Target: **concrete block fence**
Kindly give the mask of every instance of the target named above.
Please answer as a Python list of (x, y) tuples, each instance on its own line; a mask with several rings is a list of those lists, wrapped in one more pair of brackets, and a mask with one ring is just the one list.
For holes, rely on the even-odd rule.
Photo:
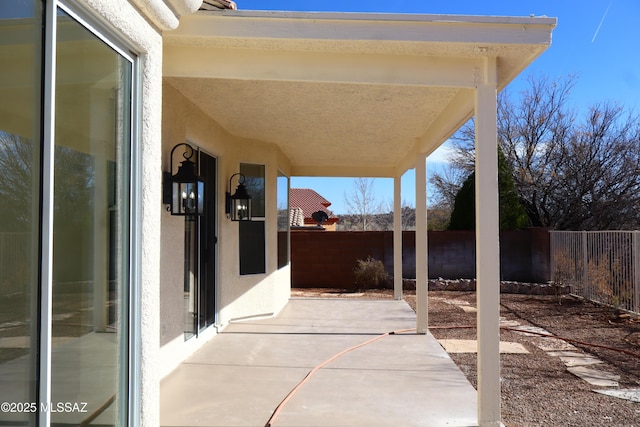
[[(353, 271), (357, 260), (369, 257), (382, 260), (389, 275), (393, 277), (393, 233), (389, 231), (347, 231), (327, 232), (291, 230), (291, 251), (292, 287), (327, 287), (350, 288), (354, 283)], [(515, 231), (503, 231), (500, 235), (501, 267), (501, 280), (528, 283), (547, 283), (550, 279), (550, 248), (549, 231), (545, 229), (528, 229)], [(435, 231), (428, 234), (429, 278), (456, 279), (471, 279), (475, 277), (475, 233), (471, 231)], [(415, 279), (415, 231), (403, 231), (403, 278), (408, 279)]]

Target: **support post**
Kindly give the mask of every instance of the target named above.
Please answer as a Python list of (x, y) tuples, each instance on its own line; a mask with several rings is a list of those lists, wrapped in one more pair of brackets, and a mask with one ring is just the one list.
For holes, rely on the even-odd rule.
[(475, 189), (476, 221), (476, 252), (478, 347), (478, 418), (480, 426), (501, 426), (500, 364), (499, 343), (500, 338), (499, 319), (500, 287), (499, 224), (497, 137), (497, 107), (496, 62), (495, 58), (486, 58), (484, 69), (481, 75), (482, 82), (478, 82), (475, 101), (476, 131), (476, 185)]
[(640, 231), (632, 231), (632, 242), (633, 264), (632, 269), (634, 273), (634, 279), (633, 277), (634, 284), (633, 288), (634, 292), (632, 311), (636, 312), (640, 312)]
[(402, 217), (401, 194), (401, 176), (396, 176), (394, 179), (394, 220), (393, 237), (394, 275), (394, 298), (400, 301), (403, 297), (403, 275), (402, 252)]
[(582, 286), (582, 291), (581, 295), (589, 299), (593, 297), (592, 291), (589, 282), (588, 265), (589, 261), (588, 252), (588, 239), (587, 232), (583, 230), (581, 233), (581, 244), (582, 266), (582, 278), (581, 282)]
[(416, 232), (415, 236), (416, 270), (416, 309), (417, 323), (416, 325), (417, 333), (422, 334), (426, 333), (428, 328), (428, 258), (427, 225), (426, 186), (426, 156), (421, 154), (417, 156), (415, 178), (416, 176)]

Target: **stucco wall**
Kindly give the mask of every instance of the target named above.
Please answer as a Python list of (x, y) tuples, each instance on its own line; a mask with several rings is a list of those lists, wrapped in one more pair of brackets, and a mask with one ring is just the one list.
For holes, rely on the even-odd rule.
[[(290, 282), (289, 267), (277, 270), (277, 224), (276, 185), (278, 169), (287, 174), (290, 168), (287, 160), (275, 145), (242, 139), (229, 134), (194, 105), (167, 81), (163, 86), (163, 128), (162, 132), (163, 170), (169, 172), (170, 166), (169, 152), (177, 143), (187, 142), (217, 158), (218, 177), (217, 196), (218, 207), (217, 230), (217, 325), (224, 327), (231, 320), (277, 313), (286, 303), (290, 294)], [(170, 371), (215, 334), (211, 331), (185, 342), (183, 336), (184, 312), (183, 288), (184, 218), (173, 216), (162, 208), (160, 287), (160, 327), (161, 357), (164, 375)], [(225, 196), (231, 175), (238, 172), (240, 163), (264, 164), (266, 176), (266, 274), (239, 275), (239, 224), (227, 219), (224, 214)]]
[(139, 57), (141, 82), (140, 93), (140, 139), (134, 142), (141, 161), (134, 163), (134, 169), (139, 179), (140, 187), (136, 188), (134, 196), (139, 202), (139, 215), (141, 219), (135, 231), (139, 239), (139, 246), (136, 250), (140, 261), (140, 270), (135, 272), (139, 280), (138, 301), (133, 301), (134, 309), (140, 318), (140, 323), (133, 328), (139, 333), (140, 350), (139, 359), (136, 364), (139, 370), (135, 375), (139, 378), (140, 390), (139, 398), (140, 426), (156, 426), (160, 424), (159, 416), (160, 376), (158, 352), (159, 344), (159, 301), (160, 193), (160, 163), (161, 153), (160, 144), (161, 112), (160, 108), (162, 93), (162, 39), (156, 28), (127, 0), (82, 0), (78, 3), (91, 15), (96, 17), (99, 22), (106, 22), (116, 35), (126, 42)]

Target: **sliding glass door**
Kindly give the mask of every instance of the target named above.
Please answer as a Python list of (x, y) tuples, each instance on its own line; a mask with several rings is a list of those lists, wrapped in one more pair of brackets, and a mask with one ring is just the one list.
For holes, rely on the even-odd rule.
[(86, 402), (87, 413), (81, 415), (64, 412), (52, 412), (51, 421), (55, 423), (81, 423), (90, 417), (100, 418), (99, 425), (118, 425), (120, 408), (126, 407), (127, 364), (122, 355), (128, 354), (129, 207), (131, 132), (130, 124), (132, 63), (61, 9), (57, 15), (57, 52), (56, 59), (53, 242), (53, 260), (51, 394), (54, 402)]
[[(17, 403), (36, 402), (38, 386), (39, 318), (39, 247), (41, 222), (39, 218), (41, 173), (40, 172), (42, 115), (39, 107), (42, 95), (41, 68), (43, 10), (39, 1), (17, 2), (2, 1), (0, 5), (0, 103), (0, 402)], [(22, 411), (17, 407), (0, 411), (0, 425), (34, 425), (38, 413)]]
[(132, 128), (135, 58), (114, 43), (80, 11), (65, 7), (64, 2), (25, 0), (0, 3), (0, 121), (0, 400), (17, 406), (0, 412), (0, 425), (127, 425), (129, 413), (130, 370), (131, 222), (133, 134)]

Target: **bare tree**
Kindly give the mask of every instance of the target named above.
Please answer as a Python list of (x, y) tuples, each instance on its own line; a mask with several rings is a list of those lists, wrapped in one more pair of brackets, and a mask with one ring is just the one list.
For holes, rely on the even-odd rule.
[[(544, 77), (529, 77), (529, 87), (515, 100), (507, 91), (500, 94), (498, 106), (498, 140), (507, 160), (513, 166), (515, 187), (532, 225), (564, 229), (578, 229), (637, 228), (640, 224), (640, 218), (637, 213), (640, 208), (640, 120), (638, 115), (626, 114), (621, 106), (608, 103), (593, 105), (583, 119), (569, 105), (570, 94), (575, 82), (575, 77), (553, 80)], [(475, 158), (473, 120), (453, 137), (454, 154), (450, 160), (455, 173), (451, 177), (436, 175), (431, 182), (445, 201), (461, 183), (460, 176), (472, 171)]]
[(469, 161), (460, 159), (450, 159), (451, 167), (443, 169), (442, 172), (435, 173), (428, 178), (431, 185), (435, 190), (433, 194), (433, 206), (437, 206), (439, 210), (448, 211), (450, 215), (453, 208), (458, 191), (469, 174), (473, 172), (473, 158), (469, 166)]
[[(33, 220), (33, 215), (37, 215), (33, 207), (34, 191), (33, 180), (38, 178), (34, 173), (37, 168), (38, 149), (30, 139), (0, 131), (0, 198), (3, 202), (0, 208), (0, 229), (4, 228), (13, 230), (28, 229)], [(90, 224), (92, 218), (88, 213), (93, 202), (95, 177), (94, 158), (85, 153), (58, 145), (55, 149), (55, 215), (56, 226), (78, 227), (82, 224)]]
[[(387, 201), (381, 206), (381, 210), (385, 213), (380, 213), (373, 216), (373, 219), (375, 223), (375, 229), (379, 230), (388, 231), (394, 230), (394, 201)], [(413, 203), (405, 199), (404, 198), (401, 202), (400, 216), (401, 214), (401, 230), (415, 230), (415, 207)]]
[(407, 201), (403, 200), (401, 204), (401, 224), (402, 230), (415, 230), (416, 226), (416, 210), (414, 204)]
[(558, 173), (562, 167), (568, 153), (566, 146), (575, 121), (575, 114), (568, 106), (570, 92), (575, 83), (575, 78), (571, 76), (564, 80), (552, 81), (545, 77), (537, 78), (529, 77), (529, 89), (522, 93), (517, 103), (512, 101), (507, 92), (501, 95), (498, 110), (498, 140), (507, 160), (512, 164), (514, 172), (514, 182), (517, 192), (533, 226), (553, 226), (557, 218), (551, 210), (552, 198), (565, 183), (558, 179)]
[(563, 183), (549, 203), (551, 215), (555, 220), (553, 224), (558, 229), (583, 229), (587, 230), (620, 229), (634, 229), (640, 227), (640, 218), (638, 214), (640, 207), (640, 120), (637, 116), (625, 115), (621, 106), (602, 104), (591, 108), (585, 123), (578, 126), (567, 141), (562, 165), (559, 169), (558, 179)]
[(427, 227), (429, 231), (440, 231), (447, 230), (450, 222), (451, 210), (450, 205), (438, 202), (431, 206), (428, 210), (427, 217)]
[(374, 180), (370, 178), (365, 178), (359, 177), (354, 182), (354, 188), (348, 196), (345, 192), (344, 201), (346, 206), (350, 214), (355, 215), (358, 219), (357, 228), (363, 231), (370, 230), (372, 217), (373, 214), (379, 213), (381, 205), (376, 199), (375, 193)]
[(32, 195), (33, 191), (32, 184), (33, 177), (32, 173), (34, 160), (37, 154), (30, 140), (7, 132), (0, 131), (0, 198), (3, 202), (0, 208), (0, 229), (5, 227), (12, 230), (28, 228), (33, 216)]

